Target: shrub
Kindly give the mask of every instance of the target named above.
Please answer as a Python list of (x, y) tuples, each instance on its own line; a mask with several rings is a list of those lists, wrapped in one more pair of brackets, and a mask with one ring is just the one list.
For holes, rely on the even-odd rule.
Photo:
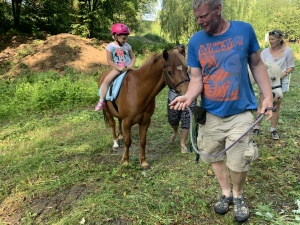
[(163, 37), (162, 37), (158, 35), (154, 34), (148, 34), (150, 33), (146, 34), (145, 33), (144, 37), (155, 42), (163, 43), (167, 44), (166, 38), (165, 40)]
[(290, 42), (289, 46), (293, 51), (294, 54), (299, 54), (300, 52), (300, 45), (298, 44), (291, 44)]
[(25, 116), (35, 112), (43, 112), (52, 111), (57, 112), (64, 111), (68, 111), (74, 108), (90, 106), (94, 104), (97, 100), (97, 83), (94, 76), (84, 76), (81, 74), (77, 74), (73, 73), (64, 75), (60, 75), (54, 72), (49, 72), (45, 73), (38, 73), (26, 74), (17, 78), (13, 81), (1, 80), (0, 86), (1, 90), (0, 101), (1, 105), (0, 110), (0, 121), (9, 117), (13, 118), (19, 114)]
[[(173, 45), (173, 44), (168, 43), (165, 41), (158, 41), (156, 40), (154, 41), (145, 37), (141, 36), (129, 36), (128, 41), (128, 42), (132, 47), (133, 50), (136, 55), (146, 55), (150, 53), (148, 52), (155, 53), (161, 52), (165, 49), (171, 49)], [(152, 38), (155, 36), (157, 35), (153, 35)], [(159, 39), (163, 40), (162, 38)]]

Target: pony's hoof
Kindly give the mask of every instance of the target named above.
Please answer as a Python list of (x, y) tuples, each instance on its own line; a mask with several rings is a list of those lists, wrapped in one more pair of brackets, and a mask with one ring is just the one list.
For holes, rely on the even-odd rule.
[(149, 168), (149, 164), (145, 161), (144, 161), (142, 162), (141, 163), (141, 167), (145, 169)]
[(123, 141), (124, 139), (125, 138), (121, 135), (119, 136), (118, 137), (118, 141)]
[(119, 147), (118, 140), (116, 139), (114, 140), (113, 141), (113, 148), (118, 148)]
[(118, 144), (114, 144), (113, 147), (114, 148), (119, 148), (119, 145)]

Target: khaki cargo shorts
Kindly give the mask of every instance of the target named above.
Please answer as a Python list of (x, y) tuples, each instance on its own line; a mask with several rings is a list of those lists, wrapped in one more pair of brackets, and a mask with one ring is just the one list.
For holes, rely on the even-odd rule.
[[(208, 112), (207, 112), (205, 125), (199, 125), (198, 135), (197, 140), (198, 149), (205, 154), (216, 154), (220, 152), (230, 145), (241, 136), (242, 136), (247, 129), (252, 125), (254, 121), (254, 117), (251, 111), (247, 111), (240, 114), (231, 116), (224, 118), (218, 117)], [(216, 157), (207, 157), (201, 156), (201, 161), (208, 163), (216, 162), (226, 160), (226, 163), (229, 169), (236, 172), (244, 172), (249, 170), (251, 162), (255, 161), (258, 157), (258, 149), (256, 143), (253, 141), (251, 132), (249, 132), (237, 143), (231, 148), (223, 155)]]

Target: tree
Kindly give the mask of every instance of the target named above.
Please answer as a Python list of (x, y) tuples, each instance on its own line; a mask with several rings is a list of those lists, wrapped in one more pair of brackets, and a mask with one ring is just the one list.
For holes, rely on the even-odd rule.
[(300, 9), (294, 6), (289, 5), (286, 7), (282, 7), (280, 11), (275, 11), (274, 18), (274, 19), (270, 25), (275, 29), (279, 29), (283, 31), (286, 35), (284, 36), (289, 40), (296, 41), (300, 36), (300, 23), (299, 25), (300, 17)]
[(197, 28), (191, 8), (191, 1), (173, 0), (164, 0), (162, 3), (162, 9), (159, 15), (159, 20), (161, 25), (161, 29), (170, 40), (176, 43), (184, 42), (187, 43), (189, 37), (194, 33)]
[(11, 4), (10, 4), (5, 1), (0, 0), (0, 33), (3, 33), (7, 31), (11, 28), (13, 19), (12, 16)]
[(157, 1), (153, 0), (129, 0), (125, 1), (109, 0), (73, 0), (73, 5), (77, 8), (73, 15), (77, 24), (73, 24), (73, 27), (84, 26), (89, 32), (89, 37), (94, 37), (95, 33), (100, 32), (108, 32), (112, 24), (116, 22), (121, 22), (125, 23), (133, 30), (138, 29), (139, 25), (140, 16), (143, 12), (147, 12), (152, 9), (150, 6)]
[(11, 2), (12, 4), (12, 8), (14, 21), (14, 25), (16, 29), (19, 29), (20, 27), (20, 16), (21, 12), (22, 0), (13, 0)]
[[(300, 17), (300, 0), (227, 0), (223, 2), (223, 14), (226, 19), (231, 20), (240, 20), (251, 23), (258, 37), (258, 39), (263, 40), (267, 32), (274, 29), (280, 29), (284, 31), (288, 34), (288, 39), (295, 40), (300, 37), (300, 23), (299, 25)], [(188, 40), (191, 35), (198, 29), (192, 11), (191, 6), (189, 1), (171, 0), (163, 0), (162, 9), (160, 16), (161, 30), (173, 41), (178, 42), (182, 40)]]
[(285, 0), (265, 0), (263, 1), (257, 1), (254, 8), (250, 21), (254, 27), (259, 39), (263, 39), (266, 33), (270, 31), (275, 29), (279, 29), (286, 33), (288, 39), (295, 40), (300, 37), (300, 23), (299, 25), (300, 17), (299, 10), (300, 10), (299, 6), (294, 5), (295, 1)]
[(249, 21), (250, 18), (253, 11), (253, 9), (257, 1), (255, 0), (225, 0), (227, 1), (223, 1), (223, 14), (226, 19), (231, 20), (236, 20)]
[(46, 31), (52, 34), (56, 34), (64, 32), (70, 32), (71, 17), (70, 15), (72, 11), (72, 6), (70, 1), (52, 0), (23, 0), (23, 12), (21, 15), (21, 19), (26, 32), (33, 32)]

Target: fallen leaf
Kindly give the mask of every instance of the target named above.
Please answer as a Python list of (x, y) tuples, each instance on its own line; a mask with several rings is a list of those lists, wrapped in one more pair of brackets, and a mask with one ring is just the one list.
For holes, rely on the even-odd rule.
[(83, 217), (79, 223), (81, 224), (85, 224), (85, 219)]
[(211, 170), (207, 170), (207, 174), (209, 175), (213, 175), (213, 172)]

